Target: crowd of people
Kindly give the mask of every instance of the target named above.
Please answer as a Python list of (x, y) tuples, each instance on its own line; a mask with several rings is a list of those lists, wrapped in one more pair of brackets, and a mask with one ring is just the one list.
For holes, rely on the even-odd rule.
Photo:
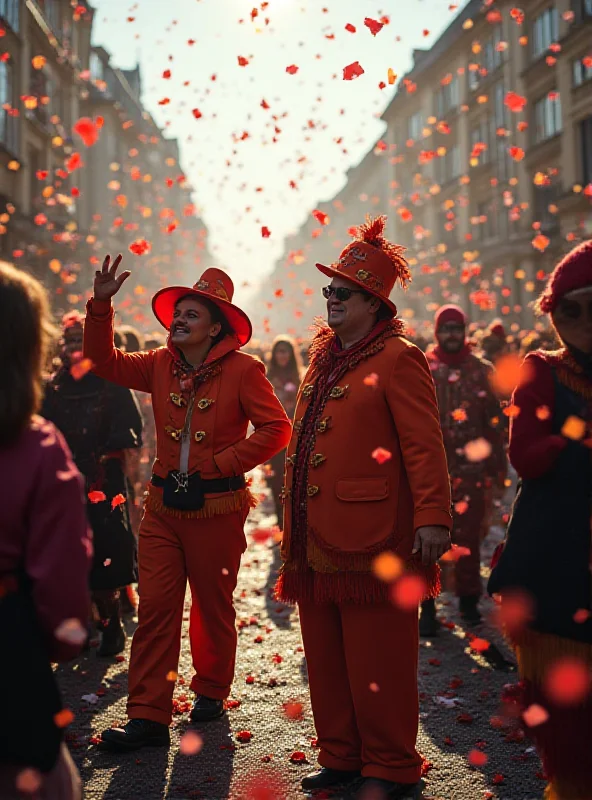
[[(592, 584), (591, 580), (592, 420), (592, 242), (583, 242), (559, 262), (538, 302), (539, 323), (531, 330), (469, 322), (468, 310), (452, 304), (439, 308), (433, 321), (433, 342), (405, 329), (390, 294), (411, 279), (403, 249), (384, 238), (384, 216), (360, 226), (334, 265), (316, 265), (326, 276), (327, 321), (305, 342), (280, 334), (269, 345), (253, 340), (250, 319), (233, 301), (234, 286), (225, 271), (209, 267), (192, 287), (165, 287), (153, 297), (153, 313), (164, 331), (144, 336), (129, 325), (116, 325), (113, 300), (130, 274), (108, 256), (96, 275), (85, 315), (72, 311), (54, 328), (45, 291), (37, 281), (9, 265), (0, 265), (0, 362), (5, 382), (0, 398), (0, 476), (5, 498), (0, 509), (0, 627), (4, 641), (17, 639), (10, 659), (1, 659), (4, 727), (0, 734), (0, 797), (12, 798), (32, 784), (39, 798), (80, 798), (80, 782), (63, 740), (62, 705), (51, 663), (76, 657), (99, 630), (98, 657), (111, 658), (125, 649), (124, 614), (138, 612), (129, 665), (127, 724), (103, 732), (101, 747), (123, 754), (145, 746), (168, 747), (186, 585), (191, 589), (190, 642), (194, 670), (192, 722), (205, 723), (222, 717), (233, 679), (237, 642), (233, 596), (245, 543), (244, 524), (255, 503), (246, 474), (261, 464), (283, 535), (277, 598), (298, 605), (321, 768), (301, 781), (306, 792), (351, 783), (360, 799), (421, 797), (421, 759), (415, 747), (419, 721), (417, 681), (418, 638), (439, 635), (437, 596), (443, 586), (457, 595), (461, 618), (469, 628), (481, 625), (483, 591), (495, 597), (500, 625), (517, 656), (525, 721), (548, 775), (547, 800), (590, 800), (592, 775), (586, 755), (592, 736)], [(513, 481), (519, 486), (505, 537), (496, 554), (486, 589), (481, 576), (481, 545)], [(24, 671), (41, 689), (29, 714), (37, 720), (35, 736), (12, 683)], [(529, 728), (528, 711), (539, 708), (545, 719)]]

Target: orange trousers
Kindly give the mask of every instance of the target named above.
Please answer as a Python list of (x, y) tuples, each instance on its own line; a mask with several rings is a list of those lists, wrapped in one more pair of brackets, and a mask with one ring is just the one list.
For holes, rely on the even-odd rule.
[(234, 675), (237, 639), (233, 596), (242, 554), (247, 547), (243, 527), (247, 513), (239, 511), (208, 518), (180, 519), (146, 509), (139, 533), (139, 624), (133, 638), (129, 670), (129, 693), (127, 709), (129, 718), (143, 718), (166, 724), (171, 722), (174, 681), (167, 680), (167, 675), (178, 670), (183, 611), (187, 580), (190, 585), (192, 596), (190, 635), (195, 674), (190, 686), (196, 693), (217, 699), (225, 699), (229, 694)]
[(417, 610), (403, 611), (389, 604), (317, 604), (302, 602), (299, 606), (302, 635), (308, 669), (311, 700), (320, 751), (318, 760), (321, 766), (341, 770), (361, 770), (363, 775), (401, 783), (414, 783), (420, 779), (422, 759), (416, 751), (419, 711), (417, 680), (418, 658), (418, 623)]

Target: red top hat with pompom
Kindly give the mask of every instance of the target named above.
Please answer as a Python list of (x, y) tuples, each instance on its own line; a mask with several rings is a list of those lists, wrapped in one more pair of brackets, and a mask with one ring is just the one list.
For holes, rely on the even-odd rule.
[(344, 248), (338, 260), (329, 266), (317, 263), (316, 267), (327, 276), (345, 278), (371, 294), (377, 297), (396, 315), (397, 311), (396, 305), (388, 298), (398, 280), (404, 289), (411, 278), (408, 265), (403, 255), (406, 248), (392, 243), (384, 237), (384, 229), (387, 219), (384, 214), (374, 219), (367, 217), (366, 223), (357, 228), (353, 241)]
[(182, 297), (191, 296), (207, 298), (217, 306), (226, 318), (242, 347), (250, 340), (252, 333), (251, 323), (246, 313), (231, 303), (235, 289), (231, 278), (223, 270), (210, 266), (202, 275), (197, 283), (192, 287), (185, 287), (175, 286), (163, 288), (154, 295), (152, 302), (153, 312), (160, 323), (168, 330), (170, 329), (176, 304)]

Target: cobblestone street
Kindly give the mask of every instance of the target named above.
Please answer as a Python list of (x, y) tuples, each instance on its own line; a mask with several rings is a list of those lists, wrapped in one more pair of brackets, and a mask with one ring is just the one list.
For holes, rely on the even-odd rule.
[[(124, 718), (129, 650), (117, 660), (100, 661), (93, 650), (59, 671), (66, 704), (77, 715), (68, 732), (69, 744), (80, 769), (89, 800), (182, 800), (186, 798), (260, 800), (303, 797), (298, 782), (316, 764), (315, 734), (307, 690), (306, 667), (300, 639), (297, 611), (276, 603), (269, 595), (279, 561), (278, 546), (251, 533), (272, 524), (266, 500), (251, 516), (249, 523), (249, 547), (244, 557), (236, 599), (239, 642), (236, 675), (227, 717), (197, 729), (203, 740), (202, 751), (192, 756), (180, 754), (180, 737), (189, 729), (187, 713), (193, 697), (186, 688), (192, 675), (187, 633), (188, 605), (185, 614), (182, 652), (176, 691), (171, 750), (154, 749), (117, 757), (97, 749), (95, 742), (101, 730)], [(494, 629), (486, 623), (475, 632), (492, 643), (487, 659), (470, 649), (451, 597), (445, 594), (440, 601), (441, 633), (431, 642), (422, 641), (420, 665), (421, 710), (419, 748), (426, 760), (424, 798), (434, 800), (540, 800), (544, 786), (537, 757), (527, 741), (497, 723), (502, 686), (518, 679), (504, 659), (512, 659)], [(472, 768), (467, 757), (476, 748), (488, 756), (486, 765)], [(130, 619), (127, 632), (132, 633), (135, 625)]]

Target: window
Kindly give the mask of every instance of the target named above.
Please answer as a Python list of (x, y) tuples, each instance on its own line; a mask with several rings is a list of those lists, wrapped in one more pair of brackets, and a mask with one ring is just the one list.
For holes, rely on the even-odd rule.
[(480, 164), (486, 164), (490, 162), (489, 141), (489, 119), (484, 117), (480, 121), (471, 131), (471, 158), (478, 158)]
[(20, 0), (0, 0), (0, 16), (11, 27), (13, 31), (18, 32), (19, 30), (19, 6)]
[(498, 223), (497, 204), (494, 200), (487, 202), (481, 202), (477, 204), (475, 214), (470, 220), (474, 239), (483, 240), (495, 238), (498, 234)]
[(533, 185), (534, 197), (534, 212), (535, 220), (540, 223), (540, 229), (542, 233), (549, 233), (555, 231), (559, 225), (558, 214), (550, 210), (557, 203), (560, 193), (560, 183), (556, 180), (550, 179), (548, 185)]
[(460, 100), (459, 84), (458, 77), (455, 75), (448, 83), (440, 87), (436, 94), (436, 115), (440, 118), (444, 117), (450, 110), (455, 109), (459, 106)]
[(461, 172), (461, 158), (459, 145), (455, 144), (453, 147), (449, 148), (444, 156), (437, 159), (436, 164), (436, 174), (438, 183), (443, 184), (460, 176)]
[(494, 112), (496, 128), (508, 128), (508, 116), (509, 112), (507, 107), (505, 104), (505, 96), (506, 94), (504, 84), (501, 82), (497, 83), (493, 92), (494, 96)]
[(92, 81), (96, 81), (98, 80), (103, 81), (104, 79), (104, 67), (103, 63), (101, 59), (96, 52), (91, 52), (90, 57), (89, 63)]
[(419, 111), (412, 116), (408, 119), (407, 134), (408, 134), (407, 138), (415, 140), (419, 139), (421, 135), (423, 127), (422, 117)]
[(578, 23), (584, 21), (588, 17), (592, 17), (592, 0), (572, 0), (572, 9), (575, 14), (575, 22)]
[(534, 21), (532, 28), (532, 36), (531, 40), (532, 46), (532, 58), (537, 59), (546, 52), (551, 44), (557, 41), (558, 37), (558, 13), (555, 7), (551, 6), (539, 15)]
[(9, 114), (3, 107), (6, 104), (12, 105), (14, 98), (14, 80), (13, 65), (5, 62), (0, 62), (0, 142), (5, 145), (7, 149), (16, 154), (18, 153), (18, 120)]
[(583, 180), (584, 186), (592, 182), (592, 115), (579, 123)]
[(503, 57), (503, 53), (500, 47), (502, 40), (502, 27), (498, 24), (495, 28), (493, 34), (486, 43), (483, 49), (483, 66), (489, 74), (502, 65)]
[(535, 144), (541, 142), (556, 135), (562, 130), (561, 109), (561, 104), (559, 95), (557, 94), (555, 99), (551, 99), (550, 95), (547, 95), (534, 104), (534, 110), (535, 130), (534, 137)]
[(39, 5), (41, 6), (45, 17), (54, 34), (59, 35), (61, 30), (60, 25), (60, 13), (59, 0), (38, 0)]
[(589, 56), (585, 56), (580, 59), (573, 62), (572, 68), (573, 72), (573, 81), (574, 87), (578, 87), (592, 78), (592, 58)]
[(508, 146), (505, 137), (498, 137), (496, 143), (496, 156), (497, 176), (499, 180), (504, 181), (508, 179), (509, 175), (510, 157), (508, 151)]

